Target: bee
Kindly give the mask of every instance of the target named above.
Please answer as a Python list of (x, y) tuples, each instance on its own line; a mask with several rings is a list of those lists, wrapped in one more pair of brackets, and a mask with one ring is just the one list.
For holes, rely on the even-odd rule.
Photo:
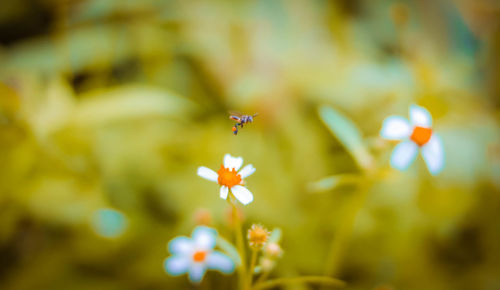
[(238, 131), (238, 127), (239, 125), (242, 129), (245, 123), (252, 123), (254, 118), (259, 114), (257, 113), (256, 113), (252, 115), (245, 115), (238, 112), (230, 112), (230, 114), (229, 118), (237, 122), (232, 128), (233, 134), (236, 135), (237, 135)]

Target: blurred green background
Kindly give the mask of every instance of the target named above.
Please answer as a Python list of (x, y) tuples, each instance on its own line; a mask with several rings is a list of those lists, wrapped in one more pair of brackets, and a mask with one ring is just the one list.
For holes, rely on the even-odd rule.
[[(194, 289), (184, 277), (169, 277), (162, 268), (167, 242), (176, 235), (188, 235), (201, 219), (217, 229), (221, 235), (231, 238), (228, 204), (218, 197), (218, 186), (196, 176), (196, 168), (202, 165), (217, 170), (225, 153), (242, 157), (258, 169), (246, 182), (254, 195), (254, 202), (243, 208), (245, 229), (255, 222), (282, 229), (284, 255), (270, 277), (324, 274), (328, 256), (334, 255), (333, 276), (348, 282), (346, 289), (500, 289), (500, 136), (499, 132), (500, 78), (500, 3), (494, 0), (420, 1), (350, 0), (327, 1), (37, 0), (2, 0), (0, 14), (0, 289)], [(395, 114), (407, 116), (408, 105), (414, 103), (427, 107), (433, 116), (436, 131), (442, 135), (446, 152), (446, 167), (439, 176), (430, 176), (420, 156), (407, 172), (397, 172), (388, 166), (393, 145), (377, 137), (384, 117)], [(349, 182), (335, 186), (323, 178), (342, 176), (366, 183), (349, 150), (328, 130), (317, 111), (322, 106), (333, 108), (356, 124), (376, 178), (361, 188)], [(228, 111), (259, 112), (258, 118), (233, 136)], [(233, 290), (237, 277), (209, 272), (202, 287)], [(285, 289), (318, 289), (314, 286), (296, 285)], [(104, 207), (118, 211), (101, 214)]]

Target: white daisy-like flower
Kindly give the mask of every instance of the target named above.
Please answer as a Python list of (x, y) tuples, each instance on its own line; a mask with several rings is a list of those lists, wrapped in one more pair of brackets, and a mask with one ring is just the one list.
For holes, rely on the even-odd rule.
[(229, 274), (233, 272), (235, 268), (235, 264), (231, 258), (220, 252), (214, 250), (216, 243), (217, 231), (214, 229), (202, 226), (198, 226), (193, 230), (192, 239), (184, 236), (177, 237), (170, 241), (168, 245), (168, 251), (173, 255), (165, 259), (164, 263), (164, 267), (167, 273), (175, 276), (187, 273), (189, 280), (193, 283), (200, 283), (204, 275), (207, 270), (217, 270), (225, 274)]
[(403, 140), (395, 148), (391, 157), (391, 167), (402, 170), (406, 170), (415, 159), (420, 148), (424, 160), (431, 174), (435, 175), (441, 172), (444, 167), (445, 156), (442, 141), (439, 135), (432, 130), (432, 118), (429, 112), (425, 108), (415, 105), (411, 105), (409, 111), (410, 121), (403, 117), (397, 116), (390, 116), (384, 120), (380, 134), (383, 138), (391, 140)]
[(253, 195), (247, 188), (243, 186), (244, 182), (243, 179), (249, 176), (255, 172), (255, 168), (251, 164), (244, 166), (238, 173), (238, 171), (243, 164), (243, 157), (233, 157), (227, 153), (224, 157), (223, 163), (218, 171), (216, 172), (206, 167), (202, 166), (198, 168), (197, 173), (199, 176), (208, 180), (216, 182), (220, 185), (220, 197), (226, 200), (230, 189), (236, 199), (240, 201), (242, 204), (247, 205), (253, 201)]

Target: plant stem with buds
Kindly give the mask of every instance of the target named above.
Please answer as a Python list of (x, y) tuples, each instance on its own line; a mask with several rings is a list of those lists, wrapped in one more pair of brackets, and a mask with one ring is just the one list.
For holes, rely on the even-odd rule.
[(311, 283), (327, 285), (334, 287), (344, 287), (346, 283), (340, 280), (328, 277), (320, 276), (304, 276), (302, 277), (286, 278), (282, 278), (270, 280), (266, 282), (259, 283), (251, 290), (259, 290), (272, 288), (283, 285), (288, 284)]
[(265, 281), (269, 275), (270, 273), (270, 271), (264, 271), (258, 278), (256, 282), (256, 284), (259, 284)]
[(247, 289), (251, 290), (253, 280), (253, 276), (255, 269), (258, 253), (258, 249), (252, 248), (252, 252), (251, 261), (248, 273), (247, 282), (248, 287)]

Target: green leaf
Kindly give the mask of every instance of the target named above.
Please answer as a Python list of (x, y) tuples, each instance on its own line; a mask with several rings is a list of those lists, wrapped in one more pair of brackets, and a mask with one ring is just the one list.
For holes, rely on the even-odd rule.
[(314, 193), (323, 192), (334, 189), (340, 186), (345, 185), (349, 185), (358, 184), (362, 179), (360, 175), (354, 174), (342, 174), (340, 175), (335, 175), (326, 177), (318, 181), (309, 184), (308, 188), (310, 192)]
[(217, 246), (221, 249), (234, 261), (237, 266), (241, 265), (241, 259), (237, 249), (227, 240), (219, 235), (216, 240)]
[(373, 162), (373, 158), (364, 145), (360, 132), (356, 125), (349, 119), (331, 107), (321, 106), (319, 109), (319, 114), (322, 120), (335, 137), (341, 142), (355, 160), (360, 168), (368, 171), (372, 166)]

